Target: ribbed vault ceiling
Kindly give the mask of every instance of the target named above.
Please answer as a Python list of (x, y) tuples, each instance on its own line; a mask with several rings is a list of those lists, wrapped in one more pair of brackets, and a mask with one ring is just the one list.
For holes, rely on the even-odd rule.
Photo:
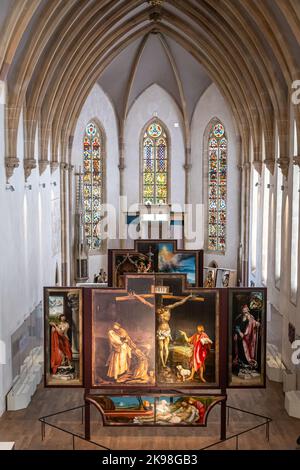
[(265, 137), (267, 159), (274, 159), (274, 127), (277, 122), (282, 156), (287, 154), (287, 114), (291, 82), (299, 78), (300, 56), (300, 0), (165, 0), (160, 7), (153, 7), (146, 0), (2, 0), (3, 4), (0, 21), (3, 25), (0, 54), (1, 78), (8, 82), (8, 157), (16, 157), (16, 133), (20, 112), (23, 107), (25, 115), (26, 159), (34, 156), (34, 139), (37, 125), (40, 131), (41, 159), (47, 159), (47, 148), (50, 140), (53, 161), (57, 160), (60, 147), (63, 161), (68, 159), (67, 148), (83, 103), (97, 80), (111, 97), (116, 106), (121, 135), (126, 114), (132, 103), (145, 87), (155, 81), (172, 94), (182, 110), (185, 127), (186, 146), (189, 147), (189, 123), (196, 101), (211, 80), (215, 82), (231, 108), (244, 149), (243, 159), (247, 161), (247, 150), (250, 134), (254, 144), (254, 159), (261, 160), (261, 130)]
[[(133, 42), (116, 57), (103, 73), (98, 81), (101, 86), (113, 101), (116, 110), (121, 120), (141, 93), (154, 83), (158, 84), (172, 95), (181, 110), (186, 110), (188, 122), (190, 123), (195, 106), (200, 97), (212, 81), (199, 62), (194, 59), (192, 55), (174, 41), (161, 33), (155, 34), (151, 33)], [(182, 94), (180, 88), (182, 86)]]

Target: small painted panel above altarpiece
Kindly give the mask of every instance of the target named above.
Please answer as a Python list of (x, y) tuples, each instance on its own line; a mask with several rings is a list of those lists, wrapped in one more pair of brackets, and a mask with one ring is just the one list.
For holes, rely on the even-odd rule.
[(124, 276), (127, 274), (140, 273), (138, 274), (149, 273), (163, 273), (186, 274), (187, 286), (192, 287), (202, 286), (203, 282), (203, 250), (183, 250), (177, 249), (177, 240), (136, 240), (135, 245), (133, 250), (113, 249), (108, 251), (108, 284), (114, 287), (124, 287)]

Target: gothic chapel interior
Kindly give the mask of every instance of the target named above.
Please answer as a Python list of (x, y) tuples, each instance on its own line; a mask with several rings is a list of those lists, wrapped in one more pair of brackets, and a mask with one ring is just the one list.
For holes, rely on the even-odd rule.
[[(0, 447), (9, 441), (18, 449), (70, 449), (70, 437), (50, 426), (54, 423), (64, 430), (65, 420), (57, 414), (41, 436), (39, 418), (81, 405), (86, 398), (85, 438), (76, 444), (81, 450), (97, 448), (89, 439), (111, 449), (184, 449), (203, 448), (219, 440), (219, 409), (230, 406), (251, 412), (242, 418), (231, 409), (229, 426), (216, 450), (236, 448), (229, 436), (264, 423), (261, 427), (239, 437), (240, 449), (296, 449), (300, 423), (300, 0), (0, 0)], [(178, 394), (162, 400), (161, 387), (175, 382)], [(123, 341), (124, 356), (125, 366), (116, 366), (118, 352), (113, 341)], [(153, 314), (155, 296), (158, 330), (150, 336)], [(113, 391), (95, 398), (95, 389), (112, 385)], [(202, 362), (195, 362), (195, 347), (204, 349)], [(147, 391), (132, 396), (132, 384)], [(127, 383), (129, 398), (117, 401), (116, 392), (124, 396)], [(144, 344), (138, 314), (148, 335)], [(150, 429), (154, 406), (157, 426)], [(157, 269), (151, 264), (157, 248)], [(152, 362), (152, 337), (157, 363)], [(139, 403), (132, 419), (135, 398)], [(75, 325), (75, 309), (81, 326)], [(238, 375), (229, 380), (230, 370)], [(187, 426), (171, 429), (171, 424)], [(78, 432), (73, 415), (74, 432)]]

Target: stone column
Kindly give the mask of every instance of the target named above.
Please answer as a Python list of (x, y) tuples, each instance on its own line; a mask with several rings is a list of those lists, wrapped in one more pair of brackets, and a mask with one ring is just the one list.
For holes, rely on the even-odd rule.
[(30, 114), (31, 110), (24, 107), (24, 163), (23, 161), (25, 181), (26, 182), (31, 174), (32, 170), (37, 167), (36, 156), (34, 155), (35, 151), (35, 135), (34, 131), (35, 125), (34, 120), (32, 119)]
[(266, 130), (265, 131), (264, 137), (265, 143), (265, 159), (263, 163), (264, 163), (266, 167), (272, 175), (274, 175), (275, 165), (275, 156), (274, 158), (271, 156), (276, 155), (275, 143), (274, 134), (274, 130), (272, 129), (268, 129)]
[(249, 253), (249, 230), (250, 208), (250, 183), (251, 167), (249, 162), (245, 162), (240, 168), (241, 201), (241, 213), (240, 236), (240, 245), (239, 254), (240, 260), (238, 272), (238, 278), (240, 279), (242, 286), (248, 286), (248, 275)]
[[(13, 174), (15, 169), (19, 167), (20, 161), (17, 155), (17, 139), (19, 120), (21, 109), (17, 108), (13, 103), (8, 103), (5, 108), (5, 133), (6, 151), (5, 162), (7, 182), (9, 182), (9, 180)], [(7, 92), (5, 82), (2, 86), (3, 90), (3, 96), (5, 104), (7, 100), (6, 96)]]
[[(119, 183), (120, 191), (119, 195), (120, 197), (124, 195), (124, 180), (125, 160), (125, 144), (123, 136), (120, 136), (119, 141), (119, 166), (118, 164), (119, 172)], [(122, 237), (120, 240), (120, 247), (123, 249), (125, 245), (125, 241)], [(121, 218), (122, 222), (120, 221), (122, 224), (123, 222), (123, 215), (125, 215), (121, 212), (122, 208), (120, 204), (119, 205), (119, 210), (122, 217)], [(119, 228), (119, 233), (120, 231), (120, 226)]]
[(73, 207), (74, 201), (73, 192), (74, 170), (74, 165), (69, 164), (68, 167), (68, 240), (67, 238), (68, 246), (68, 265), (69, 281), (73, 286), (74, 278), (74, 271), (73, 242), (74, 238), (73, 234), (74, 222), (75, 224), (73, 213), (74, 215)]
[[(189, 204), (192, 202), (191, 199), (191, 186), (190, 175), (192, 167), (191, 158), (191, 147), (188, 145), (186, 145), (185, 150), (185, 162), (184, 166), (185, 174), (185, 204)], [(182, 231), (183, 237), (183, 249), (187, 248), (186, 247), (187, 240), (186, 239), (185, 233), (186, 213), (184, 209), (183, 216), (183, 233)]]
[(288, 176), (290, 159), (289, 158), (289, 119), (283, 119), (277, 120), (278, 133), (280, 150), (279, 151), (279, 158), (276, 160), (284, 176), (287, 180)]
[(59, 166), (60, 166), (60, 189), (61, 211), (61, 261), (62, 285), (68, 285), (68, 261), (67, 240), (68, 236), (67, 213), (67, 209), (66, 205), (68, 193), (68, 174), (67, 172), (68, 168), (68, 164), (62, 161)]

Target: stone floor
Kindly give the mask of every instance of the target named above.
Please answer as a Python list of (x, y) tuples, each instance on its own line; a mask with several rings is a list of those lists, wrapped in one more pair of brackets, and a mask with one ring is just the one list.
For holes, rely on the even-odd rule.
[[(37, 419), (55, 412), (74, 407), (83, 403), (83, 389), (46, 389), (40, 386), (34, 396), (31, 403), (27, 409), (15, 412), (6, 412), (0, 419), (0, 441), (16, 441), (16, 449), (72, 449), (72, 436), (47, 425), (45, 439), (41, 441), (41, 424)], [(219, 425), (220, 407), (216, 406), (211, 412), (208, 419), (208, 424), (207, 428), (176, 427), (172, 428), (154, 427), (103, 427), (97, 410), (92, 411), (92, 440), (100, 443), (112, 450), (123, 449), (154, 449), (175, 450), (200, 449), (219, 440)], [(266, 441), (266, 431), (265, 426), (245, 434), (239, 437), (239, 449), (293, 449), (297, 447), (296, 440), (300, 433), (300, 421), (289, 417), (284, 408), (284, 397), (281, 384), (268, 382), (265, 390), (260, 389), (252, 390), (230, 390), (228, 394), (228, 404), (240, 408), (272, 418), (270, 426), (270, 441)], [(261, 419), (234, 411), (230, 411), (230, 419), (227, 434), (229, 436), (261, 423)], [(59, 415), (50, 419), (52, 423), (79, 434), (83, 436), (83, 426), (81, 422), (81, 411), (77, 410)], [(76, 437), (75, 442), (76, 449), (100, 449), (94, 445)], [(214, 446), (213, 449), (235, 449), (236, 443), (235, 438)]]

